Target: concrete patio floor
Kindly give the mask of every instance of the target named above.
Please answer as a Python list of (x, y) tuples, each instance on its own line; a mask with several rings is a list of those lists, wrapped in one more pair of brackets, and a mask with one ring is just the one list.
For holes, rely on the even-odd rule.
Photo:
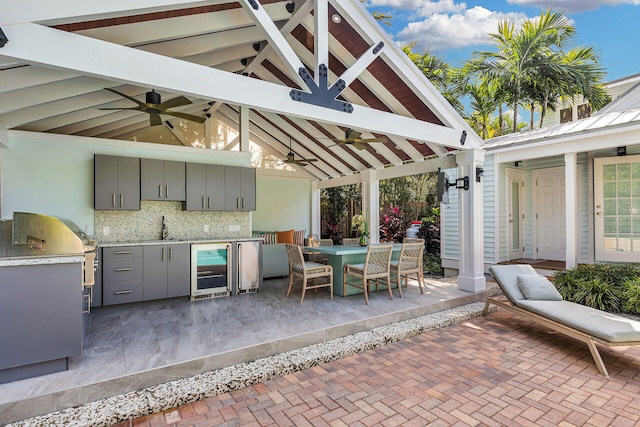
[(275, 354), (405, 320), (484, 300), (485, 293), (469, 293), (458, 290), (455, 279), (429, 280), (424, 294), (420, 294), (415, 282), (411, 282), (403, 297), (390, 300), (387, 291), (372, 294), (368, 307), (362, 295), (330, 298), (323, 290), (308, 292), (303, 304), (299, 304), (300, 286), (296, 287), (289, 298), (285, 297), (287, 281), (283, 279), (266, 280), (259, 293), (191, 302), (184, 299), (177, 299), (104, 307), (94, 310), (89, 338), (81, 357), (71, 360), (68, 371), (0, 385), (0, 420), (2, 424), (52, 412), (228, 366)]

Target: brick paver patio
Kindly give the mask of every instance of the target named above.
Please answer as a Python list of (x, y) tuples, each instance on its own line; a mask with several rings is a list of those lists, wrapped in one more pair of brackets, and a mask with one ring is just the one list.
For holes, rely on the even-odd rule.
[(640, 426), (640, 348), (628, 347), (600, 351), (612, 377), (607, 379), (599, 373), (586, 346), (562, 335), (554, 334), (530, 322), (500, 310), (485, 318), (481, 317), (289, 375), (164, 412), (120, 423), (116, 426), (352, 426), (496, 425), (577, 426)]

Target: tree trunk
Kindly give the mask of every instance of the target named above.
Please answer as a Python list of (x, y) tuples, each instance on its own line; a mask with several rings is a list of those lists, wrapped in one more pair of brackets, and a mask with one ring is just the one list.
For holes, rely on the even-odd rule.
[(541, 109), (541, 114), (540, 119), (539, 128), (542, 128), (543, 126), (543, 122), (546, 116), (547, 106), (548, 100), (548, 96), (546, 93), (543, 98), (543, 103)]
[(497, 136), (501, 136), (503, 132), (504, 120), (503, 116), (503, 112), (502, 103), (500, 103), (498, 108), (499, 110), (498, 124), (499, 128), (499, 135)]
[(535, 107), (535, 103), (532, 102), (530, 105), (530, 130), (533, 130), (535, 125), (534, 121)]
[(513, 107), (513, 125), (512, 132), (515, 133), (516, 133), (517, 129), (517, 118), (519, 101), (517, 98), (514, 102)]

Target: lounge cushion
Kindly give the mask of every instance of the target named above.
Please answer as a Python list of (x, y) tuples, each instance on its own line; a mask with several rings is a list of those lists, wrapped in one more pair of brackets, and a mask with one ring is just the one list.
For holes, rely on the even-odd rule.
[(489, 270), (491, 273), (502, 286), (501, 287), (509, 300), (513, 302), (526, 299), (518, 287), (517, 278), (518, 275), (537, 275), (536, 271), (529, 265), (524, 264), (520, 265), (497, 265), (491, 266)]
[(545, 300), (562, 301), (563, 297), (562, 296), (555, 287), (546, 277), (539, 275), (518, 275), (517, 278), (518, 287), (527, 300)]
[(291, 230), (283, 231), (276, 231), (276, 242), (279, 243), (285, 243), (294, 244), (294, 231), (292, 228)]
[(517, 306), (538, 314), (549, 319), (607, 341), (615, 343), (622, 342), (640, 342), (640, 322), (567, 301), (523, 300), (518, 300)]

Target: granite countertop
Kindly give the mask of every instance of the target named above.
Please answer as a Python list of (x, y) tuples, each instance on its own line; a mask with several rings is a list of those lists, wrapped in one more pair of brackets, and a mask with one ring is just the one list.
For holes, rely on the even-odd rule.
[(57, 255), (35, 256), (12, 257), (0, 258), (0, 267), (13, 267), (18, 266), (43, 265), (73, 263), (82, 263), (85, 259), (84, 255), (74, 254), (68, 255)]
[(248, 237), (245, 238), (233, 237), (227, 238), (194, 239), (178, 240), (160, 240), (128, 241), (106, 242), (98, 242), (98, 246), (103, 248), (107, 247), (126, 246), (160, 245), (169, 244), (182, 244), (205, 243), (233, 242), (252, 241), (257, 241), (261, 240), (260, 238)]

